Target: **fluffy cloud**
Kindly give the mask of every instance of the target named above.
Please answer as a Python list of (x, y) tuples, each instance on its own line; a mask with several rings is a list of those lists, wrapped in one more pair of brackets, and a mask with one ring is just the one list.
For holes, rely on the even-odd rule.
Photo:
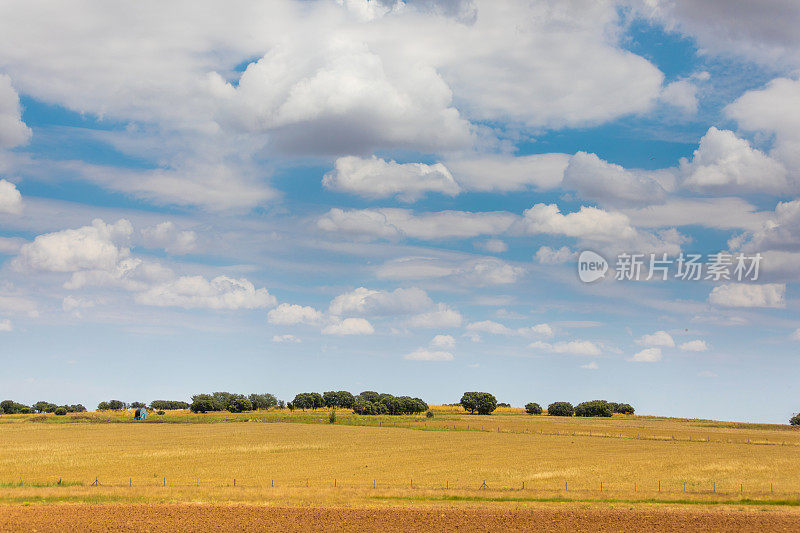
[(133, 232), (133, 228), (129, 221), (122, 219), (113, 224), (107, 224), (99, 219), (95, 219), (90, 226), (86, 226), (76, 229), (68, 229), (57, 232), (37, 236), (32, 243), (25, 244), (21, 249), (18, 258), (14, 260), (17, 267), (56, 272), (72, 272), (96, 269), (110, 271), (115, 270), (120, 261), (129, 256), (129, 249), (121, 245), (128, 241)]
[(631, 357), (628, 361), (637, 362), (645, 362), (649, 363), (661, 361), (662, 357), (662, 353), (661, 348), (657, 348), (646, 348), (638, 352)]
[(415, 315), (408, 320), (408, 326), (418, 328), (456, 328), (461, 326), (463, 318), (459, 312), (443, 303), (439, 303), (433, 310)]
[(722, 307), (756, 307), (779, 308), (785, 307), (785, 284), (755, 284), (731, 283), (714, 287), (709, 295), (708, 300), (711, 304)]
[(453, 348), (455, 345), (455, 339), (450, 335), (436, 335), (432, 340), (430, 344), (434, 347), (445, 348)]
[(731, 239), (730, 243), (734, 249), (740, 249), (749, 252), (772, 250), (786, 250), (793, 251), (800, 250), (800, 199), (786, 202), (779, 202), (776, 207), (774, 213), (767, 213), (759, 228), (748, 232)]
[(519, 191), (531, 188), (539, 190), (549, 190), (559, 186), (570, 158), (568, 154), (552, 153), (522, 156), (500, 155), (476, 155), (447, 160), (446, 165), (453, 173), (458, 183), (467, 190), (487, 192), (502, 192)]
[(4, 320), (0, 320), (0, 332), (9, 332), (13, 331), (13, 327), (11, 322), (7, 319), (2, 319)]
[(698, 149), (694, 152), (692, 160), (682, 159), (679, 167), (685, 178), (683, 185), (691, 189), (720, 192), (759, 192), (780, 193), (787, 189), (786, 169), (779, 163), (760, 151), (751, 147), (747, 141), (739, 138), (732, 132), (711, 127), (701, 139)]
[(371, 323), (365, 319), (361, 318), (347, 318), (343, 320), (338, 320), (322, 329), (322, 334), (329, 335), (337, 335), (341, 336), (356, 335), (370, 335), (374, 333), (374, 329)]
[(626, 214), (638, 228), (651, 228), (669, 226), (677, 227), (681, 226), (694, 225), (719, 229), (758, 229), (766, 221), (768, 214), (763, 212), (759, 212), (755, 206), (740, 198), (734, 197), (688, 198), (673, 197), (667, 200), (662, 204), (635, 209), (623, 209), (622, 212)]
[(511, 213), (499, 212), (476, 213), (459, 211), (446, 211), (416, 215), (412, 211), (404, 209), (379, 209), (345, 210), (334, 208), (317, 220), (317, 227), (326, 231), (372, 238), (385, 238), (390, 239), (409, 238), (425, 240), (441, 240), (455, 238), (470, 238), (482, 235), (496, 235), (504, 232), (513, 224), (517, 217)]
[(533, 342), (528, 347), (552, 353), (573, 355), (592, 356), (600, 355), (602, 351), (598, 345), (591, 341), (579, 340), (573, 341), (561, 341), (554, 343), (548, 343), (540, 341)]
[(176, 254), (188, 254), (196, 248), (197, 235), (194, 231), (184, 230), (179, 230), (172, 221), (166, 221), (154, 226), (145, 228), (141, 230), (142, 242), (145, 246), (155, 248), (162, 248), (169, 253)]
[(280, 325), (313, 324), (321, 322), (324, 314), (310, 306), (302, 306), (293, 304), (283, 303), (268, 312), (268, 323)]
[(679, 252), (685, 238), (674, 230), (664, 230), (654, 233), (637, 230), (624, 213), (607, 211), (595, 207), (583, 206), (577, 212), (562, 214), (556, 204), (536, 204), (525, 212), (520, 226), (525, 233), (559, 235), (577, 239), (586, 245), (604, 248), (610, 246), (618, 249), (637, 250), (644, 252), (664, 252), (673, 254)]
[(433, 302), (424, 290), (417, 288), (400, 288), (390, 292), (375, 290), (360, 287), (352, 291), (339, 295), (332, 300), (329, 307), (329, 312), (333, 315), (351, 315), (374, 316), (401, 315), (419, 312), (433, 306)]
[(552, 328), (549, 324), (544, 323), (540, 324), (537, 324), (533, 326), (520, 328), (516, 331), (522, 335), (533, 335), (545, 337), (551, 337), (554, 333)]
[(228, 309), (250, 309), (270, 307), (276, 305), (276, 299), (264, 288), (256, 289), (254, 285), (246, 279), (236, 279), (225, 276), (218, 276), (210, 280), (200, 276), (183, 276), (171, 281), (154, 286), (136, 296), (136, 301), (141, 304), (162, 307), (171, 306), (187, 308)]
[(538, 262), (542, 264), (560, 264), (577, 259), (577, 252), (572, 251), (569, 247), (563, 246), (558, 249), (554, 249), (547, 246), (542, 246), (536, 252), (535, 257)]
[(675, 347), (675, 342), (672, 336), (665, 331), (661, 330), (651, 334), (647, 334), (636, 340), (636, 342), (645, 346), (652, 347)]
[(513, 334), (513, 330), (502, 324), (492, 321), (487, 320), (487, 321), (474, 322), (467, 325), (467, 329), (471, 331), (484, 332), (499, 335), (509, 335)]
[(688, 341), (684, 343), (680, 344), (679, 349), (683, 351), (700, 352), (708, 351), (709, 348), (707, 344), (704, 340), (697, 339), (697, 340)]
[(737, 121), (740, 127), (746, 130), (760, 132), (773, 137), (773, 145), (769, 153), (772, 158), (782, 163), (784, 167), (790, 171), (795, 191), (800, 180), (800, 79), (777, 78), (773, 80), (763, 89), (748, 91), (737, 100), (725, 108), (726, 114)]
[(697, 111), (698, 106), (697, 91), (697, 86), (689, 80), (682, 79), (670, 83), (664, 87), (659, 98), (664, 102), (683, 111), (684, 113), (694, 115)]
[[(650, 171), (642, 171), (628, 170), (621, 166), (603, 161), (596, 155), (578, 151), (570, 160), (564, 174), (562, 187), (577, 191), (581, 198), (612, 206), (640, 205), (644, 203), (656, 203), (662, 201), (667, 193), (661, 183), (656, 179), (657, 173)], [(661, 178), (665, 183), (669, 182), (666, 175)]]
[(0, 179), (0, 213), (6, 213), (17, 214), (22, 211), (22, 197), (18, 190), (14, 184), (4, 179)]
[(336, 159), (334, 170), (325, 175), (322, 182), (325, 187), (334, 190), (351, 193), (368, 198), (384, 198), (395, 196), (403, 202), (413, 202), (423, 197), (426, 193), (436, 192), (450, 196), (456, 195), (461, 191), (447, 168), (441, 163), (430, 165), (419, 163), (407, 163), (401, 164), (394, 161), (387, 161), (373, 156), (368, 159), (351, 156)]
[(800, 24), (800, 15), (793, 0), (772, 0), (768, 2), (733, 2), (719, 3), (702, 0), (650, 0), (646, 2), (631, 2), (647, 16), (662, 23), (670, 30), (677, 30), (695, 39), (702, 53), (726, 56), (736, 55), (765, 64), (771, 69), (782, 63), (790, 65), (800, 64), (800, 38), (795, 30)]
[(403, 359), (418, 361), (451, 361), (455, 358), (451, 352), (431, 350), (426, 348), (418, 348), (418, 349), (405, 355)]
[(21, 119), (21, 108), (18, 95), (12, 86), (10, 77), (4, 74), (0, 74), (0, 149), (5, 148), (10, 148), (24, 144), (31, 138), (31, 131)]

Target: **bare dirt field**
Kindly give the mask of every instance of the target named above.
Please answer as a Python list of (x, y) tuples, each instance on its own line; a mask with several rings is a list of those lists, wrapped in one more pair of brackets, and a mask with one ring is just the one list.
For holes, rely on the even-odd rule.
[(717, 509), (670, 509), (650, 507), (620, 508), (541, 507), (526, 509), (452, 509), (281, 507), (246, 505), (183, 504), (177, 505), (68, 505), (0, 506), (0, 531), (30, 532), (181, 531), (326, 531), (349, 532), (374, 531), (390, 532), (401, 531), (599, 531), (800, 531), (800, 514), (794, 511), (731, 508)]

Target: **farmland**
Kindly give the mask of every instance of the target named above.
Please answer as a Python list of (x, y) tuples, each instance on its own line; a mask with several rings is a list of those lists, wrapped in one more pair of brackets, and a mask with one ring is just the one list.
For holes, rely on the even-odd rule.
[(0, 504), (38, 503), (145, 504), (246, 504), (279, 506), (352, 507), (522, 508), (561, 505), (649, 505), (714, 508), (724, 504), (745, 508), (767, 507), (776, 512), (793, 514), (800, 501), (800, 431), (788, 426), (744, 424), (618, 415), (608, 419), (565, 418), (527, 415), (520, 409), (500, 408), (491, 416), (472, 416), (453, 406), (432, 406), (433, 416), (360, 416), (338, 409), (336, 423), (329, 424), (327, 410), (196, 414), (175, 411), (134, 423), (130, 413), (79, 413), (58, 417), (51, 415), (6, 415), (0, 417)]

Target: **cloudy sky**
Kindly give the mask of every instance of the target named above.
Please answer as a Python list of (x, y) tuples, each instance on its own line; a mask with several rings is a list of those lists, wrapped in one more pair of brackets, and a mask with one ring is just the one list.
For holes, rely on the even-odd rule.
[[(690, 0), (505, 2), (493, 0), (188, 2), (24, 1), (0, 3), (0, 396), (24, 402), (95, 403), (113, 397), (128, 401), (184, 398), (202, 391), (272, 392), (285, 399), (305, 390), (370, 389), (421, 396), (431, 403), (456, 402), (464, 390), (487, 390), (511, 404), (604, 398), (632, 403), (640, 413), (784, 422), (800, 408), (798, 391), (800, 220), (800, 11), (792, 0), (709, 2)], [(679, 279), (674, 274), (614, 279), (620, 252), (676, 260), (682, 254), (762, 257), (758, 279)], [(590, 284), (578, 280), (576, 257), (583, 250), (595, 251), (610, 262), (607, 277)]]

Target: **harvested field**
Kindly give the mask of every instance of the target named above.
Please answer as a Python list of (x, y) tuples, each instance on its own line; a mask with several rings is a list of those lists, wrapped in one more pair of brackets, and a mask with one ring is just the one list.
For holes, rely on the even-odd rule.
[(565, 531), (723, 531), (738, 530), (761, 531), (796, 531), (800, 529), (800, 516), (797, 512), (727, 509), (714, 510), (647, 508), (562, 508), (546, 507), (526, 509), (453, 509), (274, 507), (246, 505), (68, 505), (0, 506), (0, 531), (39, 532), (173, 531), (198, 532), (228, 531), (235, 530), (280, 532), (321, 531), (355, 532), (370, 531), (392, 532), (399, 531)]

